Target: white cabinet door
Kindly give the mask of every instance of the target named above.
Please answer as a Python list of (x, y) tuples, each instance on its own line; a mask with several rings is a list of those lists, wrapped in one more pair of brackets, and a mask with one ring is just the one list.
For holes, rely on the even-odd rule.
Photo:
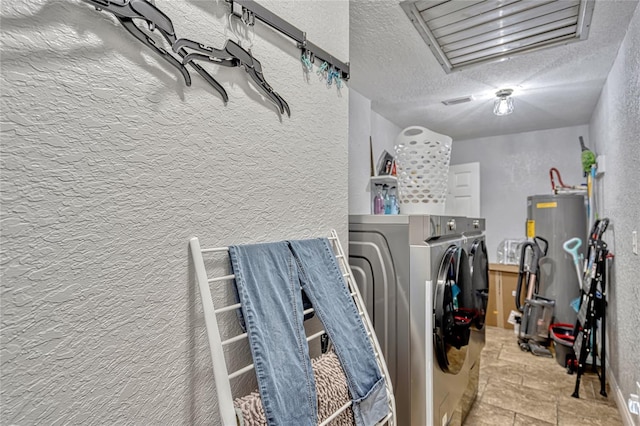
[(451, 215), (473, 217), (480, 217), (480, 166), (478, 162), (474, 162), (450, 166), (449, 171), (448, 188), (445, 206), (445, 215)]

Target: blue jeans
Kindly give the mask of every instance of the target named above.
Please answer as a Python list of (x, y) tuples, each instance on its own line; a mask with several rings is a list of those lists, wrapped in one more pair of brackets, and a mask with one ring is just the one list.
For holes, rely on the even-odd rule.
[(372, 347), (327, 238), (229, 247), (230, 257), (236, 280), (236, 285), (248, 331), (248, 336), (264, 410), (269, 425), (314, 426), (318, 424), (316, 389), (303, 324), (303, 311), (301, 288), (306, 293), (332, 342), (345, 373), (353, 403), (354, 416), (358, 426), (374, 425), (389, 412), (385, 384), (377, 364)]

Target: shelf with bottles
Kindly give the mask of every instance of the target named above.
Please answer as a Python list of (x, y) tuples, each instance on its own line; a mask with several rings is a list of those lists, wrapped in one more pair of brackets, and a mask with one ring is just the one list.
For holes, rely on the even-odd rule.
[(396, 176), (392, 175), (379, 175), (377, 176), (371, 176), (370, 180), (371, 184), (372, 188), (373, 187), (377, 184), (386, 184), (390, 186), (394, 186), (397, 187), (397, 183), (398, 181)]
[(399, 205), (397, 195), (397, 179), (393, 176), (379, 176), (371, 178), (371, 213), (378, 215), (395, 215), (399, 214)]

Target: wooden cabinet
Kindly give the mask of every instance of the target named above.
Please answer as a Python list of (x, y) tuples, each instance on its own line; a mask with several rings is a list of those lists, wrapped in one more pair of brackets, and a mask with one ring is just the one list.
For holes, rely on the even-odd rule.
[(514, 329), (513, 325), (507, 322), (509, 315), (512, 310), (516, 310), (515, 301), (515, 293), (518, 276), (518, 265), (508, 265), (491, 263), (489, 267), (490, 291), (487, 310), (486, 323), (491, 326), (495, 326), (508, 329)]

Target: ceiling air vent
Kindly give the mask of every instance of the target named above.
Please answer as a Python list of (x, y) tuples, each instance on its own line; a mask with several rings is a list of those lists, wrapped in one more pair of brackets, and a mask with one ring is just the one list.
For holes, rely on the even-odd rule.
[(495, 61), (535, 50), (587, 39), (595, 0), (446, 0), (425, 0), (421, 1), (405, 1), (400, 4), (447, 73), (475, 64)]
[(472, 101), (474, 99), (473, 96), (466, 96), (462, 97), (456, 98), (442, 101), (443, 104), (448, 106), (453, 105), (455, 105)]

